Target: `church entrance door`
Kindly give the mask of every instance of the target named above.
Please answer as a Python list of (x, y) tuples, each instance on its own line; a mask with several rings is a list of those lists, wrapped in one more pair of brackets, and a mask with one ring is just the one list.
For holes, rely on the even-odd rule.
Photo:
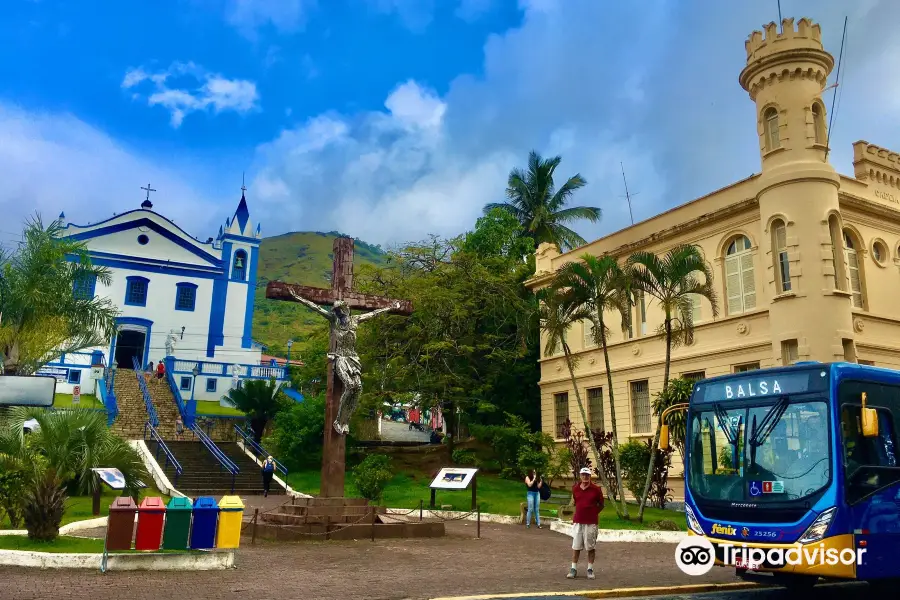
[(144, 366), (144, 352), (146, 337), (146, 332), (142, 331), (128, 330), (120, 330), (117, 335), (114, 360), (118, 363), (118, 368), (125, 369), (133, 369), (133, 359), (137, 358), (138, 364)]

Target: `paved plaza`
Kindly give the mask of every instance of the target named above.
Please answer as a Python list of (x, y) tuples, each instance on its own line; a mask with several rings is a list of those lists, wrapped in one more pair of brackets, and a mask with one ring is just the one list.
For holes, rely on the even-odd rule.
[[(313, 598), (323, 600), (365, 599), (382, 600), (419, 599), (464, 595), (586, 590), (609, 588), (675, 585), (738, 581), (730, 570), (716, 569), (704, 577), (687, 577), (674, 565), (674, 544), (608, 543), (598, 546), (597, 579), (592, 582), (583, 577), (583, 559), (580, 579), (565, 579), (570, 560), (570, 539), (550, 530), (481, 523), (481, 539), (475, 539), (475, 522), (449, 522), (446, 538), (437, 539), (286, 543), (258, 542), (254, 547), (245, 536), (233, 570), (208, 572), (147, 572), (41, 571), (36, 569), (0, 568), (0, 597), (21, 600), (120, 600), (154, 600), (189, 589), (191, 599), (251, 598), (258, 600), (293, 598)], [(93, 530), (93, 535), (102, 535), (102, 530)]]

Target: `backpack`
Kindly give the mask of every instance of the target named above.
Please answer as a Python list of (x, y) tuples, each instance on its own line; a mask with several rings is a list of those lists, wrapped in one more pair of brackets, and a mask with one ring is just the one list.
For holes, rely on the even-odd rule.
[(540, 498), (542, 501), (546, 501), (550, 499), (551, 493), (551, 489), (547, 484), (542, 482), (542, 484), (539, 490)]

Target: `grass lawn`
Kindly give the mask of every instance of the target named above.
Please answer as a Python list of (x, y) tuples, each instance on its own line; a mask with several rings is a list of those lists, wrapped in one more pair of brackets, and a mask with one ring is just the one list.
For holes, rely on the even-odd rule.
[(221, 403), (209, 401), (197, 401), (197, 416), (237, 416), (242, 417), (246, 415), (244, 413), (234, 408), (222, 406)]
[[(80, 407), (85, 408), (89, 408), (105, 410), (105, 407), (100, 399), (93, 395), (82, 394), (80, 398)], [(56, 393), (54, 399), (53, 408), (72, 408), (73, 406), (72, 400), (73, 398), (72, 394)]]
[[(520, 504), (526, 500), (524, 484), (518, 481), (504, 479), (492, 474), (479, 474), (477, 482), (477, 500), (482, 512), (516, 516), (520, 514)], [(393, 508), (417, 508), (421, 499), (427, 509), (430, 502), (430, 487), (431, 477), (426, 474), (397, 473), (385, 489), (381, 504)], [(610, 529), (647, 529), (649, 524), (661, 520), (671, 520), (686, 530), (683, 513), (647, 507), (644, 512), (644, 523), (619, 520), (611, 502), (607, 499), (607, 504), (600, 517), (600, 527)], [(320, 487), (320, 470), (288, 473), (287, 482), (294, 490), (313, 495), (318, 494)], [(447, 504), (452, 505), (454, 510), (468, 511), (471, 506), (471, 490), (451, 491), (438, 490), (436, 494), (436, 505)], [(348, 472), (345, 495), (358, 496), (358, 491), (353, 481), (352, 474)], [(541, 514), (550, 516), (549, 510), (557, 506), (541, 503)], [(629, 507), (629, 515), (637, 516), (637, 505)]]
[(65, 553), (103, 553), (104, 539), (97, 539), (62, 536), (51, 542), (34, 541), (25, 536), (8, 535), (0, 537), (0, 549), (11, 550)]
[[(109, 512), (109, 506), (122, 494), (109, 490), (104, 490), (100, 504), (100, 516), (92, 515), (93, 498), (89, 496), (71, 496), (67, 499), (66, 508), (61, 525), (65, 525), (72, 522), (108, 516)], [(168, 503), (169, 497), (162, 494), (158, 490), (148, 488), (142, 491), (141, 498), (156, 496), (163, 498), (164, 502)], [(0, 523), (0, 529), (11, 529), (9, 521), (5, 517)], [(1, 540), (8, 536), (0, 536)], [(20, 526), (24, 530), (24, 525)]]

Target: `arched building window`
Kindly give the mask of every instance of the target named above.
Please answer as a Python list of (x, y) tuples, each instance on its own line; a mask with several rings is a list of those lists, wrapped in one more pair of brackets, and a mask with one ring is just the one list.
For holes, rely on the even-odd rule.
[(756, 305), (755, 278), (753, 259), (750, 240), (746, 236), (740, 235), (732, 240), (727, 247), (725, 259), (725, 280), (728, 314), (737, 314), (754, 309)]
[(842, 251), (843, 245), (843, 236), (837, 215), (831, 214), (828, 220), (832, 249), (835, 278), (835, 288), (842, 291), (847, 291), (847, 275), (845, 265), (845, 256)]
[(850, 286), (850, 291), (852, 294), (852, 303), (855, 308), (863, 308), (864, 304), (862, 285), (862, 266), (859, 256), (859, 252), (860, 246), (849, 231), (845, 230), (843, 235), (844, 239), (844, 250), (846, 258), (848, 270)]
[(791, 290), (791, 279), (786, 240), (786, 227), (784, 221), (777, 219), (771, 224), (772, 246), (772, 251), (774, 264), (776, 284), (779, 293), (787, 292)]
[(770, 151), (780, 147), (779, 123), (778, 112), (774, 107), (769, 107), (764, 114), (764, 121), (766, 141), (766, 149)]
[(247, 253), (243, 250), (238, 250), (235, 254), (233, 262), (232, 277), (233, 280), (244, 281), (246, 280), (247, 264)]
[(814, 127), (815, 143), (820, 144), (826, 144), (827, 138), (827, 132), (825, 124), (825, 119), (824, 110), (818, 102), (812, 105), (813, 123)]

